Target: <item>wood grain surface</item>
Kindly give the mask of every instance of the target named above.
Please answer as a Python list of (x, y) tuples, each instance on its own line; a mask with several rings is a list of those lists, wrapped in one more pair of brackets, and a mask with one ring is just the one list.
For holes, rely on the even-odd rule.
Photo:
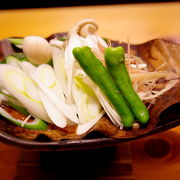
[(17, 180), (35, 180), (58, 179), (62, 180), (67, 179), (89, 179), (106, 180), (172, 180), (180, 180), (180, 153), (179, 155), (180, 147), (180, 134), (178, 133), (178, 128), (173, 128), (175, 129), (155, 135), (134, 141), (128, 144), (127, 143), (112, 147), (100, 149), (60, 152), (43, 152), (29, 151), (1, 144), (0, 145), (0, 179), (13, 180), (14, 178)]
[(55, 179), (66, 180), (74, 179), (83, 180), (88, 179), (88, 180), (92, 179), (103, 180), (113, 180), (117, 179), (124, 180), (132, 180), (133, 178), (132, 162), (130, 153), (129, 144), (123, 144), (118, 147), (111, 147), (99, 149), (83, 150), (76, 151), (56, 152), (43, 152), (23, 151), (17, 164), (17, 173), (15, 179), (18, 180), (44, 180)]
[(46, 37), (53, 33), (67, 31), (71, 28), (73, 24), (82, 19), (87, 18), (92, 18), (96, 20), (99, 26), (99, 34), (105, 37), (108, 37), (112, 39), (123, 41), (127, 41), (128, 37), (132, 43), (138, 43), (146, 41), (155, 38), (164, 36), (175, 35), (180, 35), (180, 20), (179, 22), (180, 14), (180, 2), (176, 2), (174, 3), (162, 3), (121, 5), (95, 6), (70, 7), (56, 8), (32, 9), (10, 10), (0, 10), (0, 20), (1, 24), (0, 35), (0, 39), (13, 36), (40, 35)]
[[(176, 37), (180, 37), (180, 2), (176, 2), (174, 3), (139, 4), (125, 5), (97, 6), (83, 7), (50, 8), (42, 9), (3, 10), (0, 11), (0, 21), (1, 25), (0, 32), (0, 39), (15, 36), (37, 35), (41, 35), (45, 37), (53, 33), (67, 31), (75, 22), (84, 18), (93, 18), (99, 23), (99, 35), (126, 42), (128, 37), (132, 43), (140, 43), (154, 38), (166, 36)], [(101, 171), (93, 174), (94, 179), (107, 179), (112, 177), (115, 179), (123, 178), (123, 172), (128, 172), (126, 179), (145, 180), (180, 180), (180, 127), (178, 127), (163, 133), (135, 141), (128, 145), (122, 145), (106, 150), (99, 150), (87, 153), (83, 152), (87, 157), (93, 154), (94, 164), (91, 164), (93, 169), (97, 162), (101, 166), (98, 160), (102, 160), (102, 155), (108, 160), (105, 162), (103, 161), (106, 168), (101, 167)], [(16, 175), (16, 179), (23, 179), (23, 172), (27, 172), (27, 178), (35, 173), (38, 175), (38, 171), (45, 176), (42, 170), (38, 158), (41, 156), (37, 153), (24, 151), (24, 150), (1, 144), (0, 145), (0, 180), (12, 180)], [(28, 161), (28, 168), (30, 163), (28, 157), (36, 162), (34, 165), (32, 163), (33, 172), (24, 166)], [(88, 162), (84, 162), (79, 167), (78, 174), (81, 168), (86, 167)], [(70, 164), (77, 168), (77, 158), (76, 162), (69, 160)], [(122, 147), (129, 149), (128, 146), (130, 146), (131, 154), (126, 152)], [(129, 168), (122, 170), (124, 167), (120, 164), (126, 164)], [(59, 166), (63, 167), (62, 161), (58, 160)], [(59, 168), (59, 173), (63, 172), (63, 168)], [(80, 157), (82, 157), (80, 153), (75, 155)], [(21, 164), (25, 159), (25, 164)], [(35, 180), (35, 175), (34, 178), (28, 178)], [(91, 167), (88, 167), (91, 171)], [(125, 152), (127, 156), (124, 155)]]

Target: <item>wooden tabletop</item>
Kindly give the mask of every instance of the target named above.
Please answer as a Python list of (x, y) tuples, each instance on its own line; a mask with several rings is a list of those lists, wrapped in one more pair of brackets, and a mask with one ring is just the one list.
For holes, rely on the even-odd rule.
[(173, 3), (165, 3), (143, 4), (116, 5), (100, 6), (93, 6), (71, 7), (55, 8), (33, 9), (9, 10), (0, 10), (0, 21), (1, 25), (0, 32), (0, 39), (12, 36), (40, 35), (45, 37), (53, 33), (67, 31), (71, 28), (73, 24), (82, 19), (87, 18), (92, 18), (96, 20), (99, 26), (99, 34), (105, 37), (109, 37), (117, 40), (126, 41), (128, 37), (132, 43), (138, 43), (152, 39), (158, 37), (173, 35), (180, 35), (180, 2)]
[[(140, 43), (154, 38), (168, 36), (180, 36), (180, 2), (175, 2), (173, 3), (136, 4), (123, 5), (119, 5), (76, 7), (50, 8), (38, 9), (5, 10), (0, 10), (0, 21), (1, 25), (0, 30), (0, 39), (14, 36), (39, 35), (46, 37), (53, 33), (68, 31), (72, 26), (75, 23), (79, 20), (86, 18), (92, 18), (96, 20), (99, 26), (99, 33), (101, 36), (108, 37), (115, 40), (126, 41), (128, 37), (131, 43)], [(166, 180), (171, 179), (176, 180), (180, 179), (179, 171), (180, 171), (179, 155), (180, 143), (179, 145), (180, 133), (180, 127), (178, 127), (161, 134), (131, 143), (132, 159), (133, 163), (134, 179), (143, 180), (149, 179)], [(4, 174), (4, 179), (8, 179), (7, 176), (11, 179), (15, 173), (15, 165), (22, 151), (16, 148), (5, 146), (0, 144), (0, 175)], [(158, 157), (158, 153), (153, 154), (147, 150), (155, 146), (153, 146), (154, 139), (160, 141), (161, 147), (165, 147), (166, 152), (163, 157)], [(157, 153), (160, 150), (156, 147)], [(164, 144), (161, 140), (165, 140)]]

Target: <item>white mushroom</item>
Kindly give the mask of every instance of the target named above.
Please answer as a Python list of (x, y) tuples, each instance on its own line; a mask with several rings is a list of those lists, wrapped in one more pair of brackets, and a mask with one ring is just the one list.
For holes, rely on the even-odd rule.
[(45, 63), (47, 63), (51, 60), (52, 56), (51, 49), (50, 45), (47, 40), (42, 37), (38, 36), (28, 36), (24, 38), (22, 48), (24, 53), (30, 62), (37, 65)]

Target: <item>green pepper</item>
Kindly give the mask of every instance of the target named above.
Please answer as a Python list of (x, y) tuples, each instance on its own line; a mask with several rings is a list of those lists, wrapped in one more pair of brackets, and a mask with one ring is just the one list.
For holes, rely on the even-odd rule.
[(119, 47), (113, 48), (114, 47), (109, 47), (105, 49), (105, 59), (107, 68), (116, 85), (118, 89), (118, 90), (122, 92), (124, 96), (134, 115), (140, 123), (145, 124), (148, 122), (149, 118), (149, 114), (147, 109), (143, 102), (140, 99), (137, 93), (134, 91), (130, 77), (125, 64), (125, 58), (124, 51), (123, 47)]
[[(48, 126), (46, 122), (38, 118), (35, 118), (34, 120), (30, 122), (26, 122), (23, 126), (24, 128), (34, 130), (47, 130), (48, 128)], [(13, 123), (19, 126), (22, 126), (23, 122), (22, 120), (14, 118), (10, 113), (11, 112), (6, 111), (4, 108), (0, 107), (0, 115), (7, 119)]]
[(117, 112), (120, 116), (124, 127), (131, 127), (133, 123), (134, 119), (133, 115), (130, 110), (124, 99), (122, 94), (120, 93), (107, 70), (100, 61), (100, 60), (96, 58), (96, 57), (88, 46), (83, 46), (85, 47), (77, 47), (73, 49), (73, 54), (76, 59), (82, 68), (86, 73), (92, 80), (101, 90), (109, 100), (116, 110)]

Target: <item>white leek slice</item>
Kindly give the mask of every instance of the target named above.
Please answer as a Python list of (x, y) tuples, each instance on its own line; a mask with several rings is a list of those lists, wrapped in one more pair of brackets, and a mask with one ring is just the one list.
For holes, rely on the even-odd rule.
[(51, 39), (53, 40), (50, 40), (50, 44), (53, 46), (60, 48), (62, 48), (64, 43), (64, 41), (59, 40), (55, 39)]
[(57, 46), (52, 45), (51, 48), (52, 46), (52, 51), (53, 65), (55, 74), (57, 79), (61, 85), (64, 93), (66, 97), (68, 96), (67, 85), (67, 77), (65, 69), (64, 50), (61, 48), (55, 47)]
[(41, 66), (40, 64), (36, 70), (37, 78), (49, 89), (57, 96), (57, 98), (62, 100), (65, 101), (65, 98), (62, 90), (62, 86), (59, 84), (57, 80), (53, 69), (50, 65), (46, 64), (42, 64)]
[(93, 127), (99, 120), (104, 114), (104, 111), (101, 111), (96, 117), (89, 122), (84, 124), (79, 124), (76, 130), (76, 134), (79, 135), (84, 134), (85, 133)]
[(65, 50), (65, 69), (67, 74), (68, 86), (68, 99), (71, 104), (73, 101), (72, 96), (71, 92), (72, 93), (73, 76), (74, 71), (74, 67), (75, 59), (72, 53), (72, 51), (75, 47), (79, 47), (83, 45), (79, 36), (80, 35), (74, 34), (70, 36), (68, 43)]
[(104, 48), (108, 47), (104, 40), (100, 37), (100, 36), (92, 34), (88, 34), (85, 39), (85, 41), (87, 45), (87, 46), (91, 47), (96, 56), (102, 61), (104, 61), (104, 52), (103, 54)]
[(21, 69), (20, 63), (21, 63), (16, 57), (12, 56), (7, 56), (6, 59), (6, 63), (10, 65), (14, 66), (20, 69)]
[(109, 47), (108, 46), (105, 40), (98, 35), (97, 33), (96, 36), (99, 44), (105, 48)]
[(5, 101), (9, 101), (18, 106), (24, 107), (23, 106), (23, 105), (13, 97), (3, 92), (0, 92), (0, 98)]
[[(80, 89), (78, 90), (76, 89), (76, 95), (77, 96), (79, 96), (75, 98), (78, 100), (76, 102), (78, 106), (78, 110), (79, 120), (81, 124), (87, 123), (94, 119), (102, 110), (102, 108), (96, 97), (94, 97), (90, 96), (85, 93), (83, 93)], [(79, 92), (77, 92), (77, 91), (81, 91)]]
[(99, 47), (99, 45), (105, 48), (109, 47), (108, 46), (107, 44), (99, 35), (95, 34), (88, 34), (85, 39), (86, 42), (89, 46), (98, 50), (100, 50)]
[(120, 126), (121, 130), (123, 128), (123, 124), (121, 123), (121, 119), (119, 115), (114, 108), (109, 102), (107, 98), (105, 96), (95, 84), (93, 88), (94, 90), (96, 95), (99, 101), (107, 114), (112, 122), (116, 125)]
[(76, 133), (76, 134), (80, 135), (86, 132), (94, 126), (100, 119), (103, 116), (104, 112), (104, 111), (101, 106), (93, 91), (91, 87), (86, 84), (83, 80), (83, 78), (82, 74), (75, 75), (74, 80), (75, 83), (73, 87), (73, 96), (77, 105), (79, 119), (80, 123), (77, 128)]
[(29, 76), (31, 73), (35, 73), (36, 69), (36, 67), (32, 64), (30, 62), (24, 61), (20, 63), (20, 65), (23, 71)]
[(21, 113), (25, 115), (28, 115), (29, 114), (22, 104), (16, 99), (13, 97), (9, 95), (4, 93), (5, 92), (0, 92), (0, 96), (1, 102), (2, 100), (7, 102), (7, 104), (15, 109)]
[(93, 48), (98, 50), (98, 43), (96, 38), (95, 35), (92, 34), (88, 34), (86, 37), (86, 38), (81, 37), (81, 39), (85, 39), (84, 40), (89, 47)]
[(13, 66), (5, 64), (1, 64), (0, 67), (0, 81), (1, 83), (9, 93), (15, 97), (18, 101), (22, 103), (24, 107), (28, 110), (29, 113), (36, 117), (38, 117), (48, 122), (50, 121), (50, 120), (43, 106), (39, 96), (36, 84), (21, 70)]
[(37, 83), (39, 87), (43, 92), (52, 102), (63, 114), (66, 117), (73, 122), (78, 123), (78, 119), (76, 115), (76, 112), (73, 107), (65, 102), (65, 98), (61, 88), (56, 79), (55, 76), (53, 69), (50, 65), (45, 64), (38, 66), (36, 73), (32, 73), (31, 76), (36, 83)]
[(53, 123), (59, 127), (63, 128), (66, 127), (67, 121), (67, 119), (65, 117), (59, 110), (47, 97), (41, 90), (39, 90), (39, 94), (41, 98), (41, 100), (43, 103), (43, 105), (45, 109)]

